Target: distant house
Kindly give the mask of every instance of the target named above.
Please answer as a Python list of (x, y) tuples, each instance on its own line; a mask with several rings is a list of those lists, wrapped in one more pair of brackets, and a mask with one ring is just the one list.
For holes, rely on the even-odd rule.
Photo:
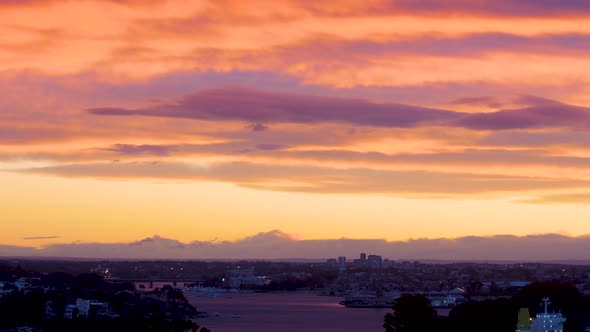
[(449, 291), (448, 294), (457, 295), (461, 295), (465, 293), (466, 291), (465, 289), (457, 287), (458, 288), (455, 288)]
[(531, 281), (509, 281), (508, 283), (509, 287), (514, 287), (521, 288), (526, 286), (532, 283)]
[(79, 298), (78, 298), (75, 305), (78, 310), (78, 316), (84, 317), (88, 317), (90, 310), (90, 300), (86, 300)]
[(20, 291), (21, 291), (27, 288), (29, 284), (27, 280), (24, 278), (20, 278), (12, 284), (19, 290)]
[(27, 326), (22, 326), (24, 327), (17, 327), (10, 331), (21, 332), (41, 332), (42, 330)]
[(55, 308), (55, 305), (53, 301), (47, 301), (45, 304), (45, 315), (47, 319), (53, 319), (57, 316)]
[(67, 319), (72, 319), (76, 317), (77, 317), (78, 311), (77, 306), (72, 304), (70, 304), (66, 306), (64, 312), (64, 318)]
[(4, 289), (7, 284), (3, 282), (0, 282), (0, 297), (4, 294), (10, 293), (11, 291), (7, 289)]

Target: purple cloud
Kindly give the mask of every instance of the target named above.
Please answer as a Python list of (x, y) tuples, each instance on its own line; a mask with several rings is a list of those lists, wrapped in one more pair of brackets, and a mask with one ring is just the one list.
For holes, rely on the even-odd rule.
[(268, 130), (268, 126), (265, 125), (260, 123), (253, 123), (249, 125), (248, 124), (247, 128), (255, 132), (258, 132)]
[(495, 97), (487, 96), (480, 97), (467, 97), (459, 98), (455, 99), (450, 102), (451, 105), (466, 105), (483, 106), (493, 108), (499, 108), (503, 106), (502, 102)]
[(252, 123), (301, 123), (306, 124), (332, 122), (385, 127), (412, 127), (422, 123), (435, 123), (457, 119), (460, 113), (429, 108), (392, 103), (380, 104), (361, 99), (356, 99), (270, 92), (236, 87), (211, 90), (205, 90), (186, 96), (173, 104), (168, 104), (142, 109), (126, 109), (109, 107), (88, 109), (90, 113), (97, 115), (126, 116), (133, 115), (212, 120), (231, 120), (246, 121)]
[(256, 147), (259, 150), (278, 150), (285, 149), (287, 146), (280, 144), (257, 144)]
[[(344, 123), (380, 127), (415, 127), (427, 125), (457, 126), (478, 130), (497, 130), (554, 127), (567, 127), (584, 128), (590, 124), (590, 109), (561, 103), (556, 101), (530, 96), (519, 97), (518, 102), (527, 106), (514, 109), (508, 109), (487, 113), (464, 113), (399, 104), (389, 103), (378, 104), (367, 100), (270, 92), (241, 88), (222, 88), (224, 89), (205, 90), (186, 96), (175, 103), (140, 109), (107, 108), (95, 108), (87, 110), (92, 114), (106, 116), (145, 116), (226, 121), (231, 120), (245, 121), (253, 123), (299, 123), (303, 124), (326, 123)], [(455, 100), (455, 103), (477, 103), (493, 101), (492, 97)]]
[[(306, 40), (301, 43), (268, 50), (264, 53), (269, 56), (278, 58), (289, 64), (305, 61), (312, 63), (328, 63), (332, 61), (332, 54), (338, 53), (339, 62), (345, 62), (357, 64), (370, 64), (372, 58), (385, 56), (396, 58), (402, 56), (432, 56), (453, 58), (474, 57), (480, 57), (486, 54), (503, 53), (555, 55), (587, 55), (590, 51), (587, 45), (590, 41), (590, 35), (571, 33), (534, 36), (522, 36), (505, 33), (487, 32), (489, 33), (477, 33), (460, 36), (423, 35), (400, 40), (394, 37), (390, 40), (381, 41), (361, 40), (351, 40), (322, 37)], [(252, 55), (245, 51), (242, 56), (245, 62)]]
[[(461, 14), (474, 14), (488, 16), (500, 15), (501, 16), (542, 16), (565, 15), (580, 16), (590, 13), (589, 1), (585, 0), (516, 0), (510, 1), (480, 0), (476, 1), (470, 0), (423, 0), (419, 1), (411, 0), (397, 0), (395, 1), (386, 1), (376, 4), (372, 3), (364, 9), (358, 9), (353, 13), (345, 13), (358, 15), (375, 14), (394, 13), (434, 14), (438, 13)], [(315, 12), (326, 14), (335, 13), (342, 14), (337, 10), (332, 9), (328, 11), (315, 10)]]
[(143, 145), (121, 144), (116, 144), (108, 148), (103, 149), (103, 150), (112, 152), (123, 155), (146, 155), (165, 156), (169, 154), (174, 147), (173, 146), (157, 145)]
[(514, 109), (510, 109), (487, 113), (479, 113), (467, 115), (455, 122), (456, 125), (472, 129), (481, 130), (496, 130), (519, 129), (551, 127), (559, 127), (586, 128), (590, 123), (590, 108), (579, 107), (565, 104), (554, 101), (531, 97), (521, 99), (530, 106)]
[[(564, 84), (557, 87), (546, 85), (543, 81), (536, 86), (525, 85), (509, 86), (481, 82), (465, 83), (436, 83), (407, 87), (357, 87), (338, 89), (313, 85), (304, 85), (294, 78), (266, 72), (235, 72), (225, 73), (201, 72), (172, 73), (160, 76), (146, 81), (118, 84), (101, 81), (93, 74), (83, 74), (72, 76), (54, 76), (39, 74), (23, 73), (16, 75), (0, 75), (0, 86), (7, 96), (19, 95), (18, 87), (26, 86), (28, 91), (41, 100), (63, 100), (69, 103), (84, 105), (79, 108), (87, 108), (97, 106), (97, 101), (110, 100), (115, 105), (145, 102), (150, 105), (155, 95), (164, 100), (179, 100), (182, 95), (212, 87), (237, 84), (275, 91), (288, 91), (301, 95), (329, 95), (335, 98), (341, 97), (347, 100), (351, 98), (365, 98), (401, 104), (448, 104), (449, 100), (475, 96), (512, 96), (515, 90), (551, 98), (582, 92), (579, 84)], [(174, 132), (158, 124), (155, 118), (151, 126), (141, 126), (135, 121), (121, 121), (116, 118), (96, 118), (79, 114), (77, 106), (74, 113), (69, 107), (59, 104), (43, 105), (43, 109), (70, 109), (70, 112), (60, 113), (58, 118), (54, 112), (41, 112), (35, 104), (27, 103), (22, 99), (14, 100), (3, 98), (0, 102), (0, 139), (15, 145), (36, 141), (70, 140), (82, 137), (92, 138), (103, 137), (122, 137), (162, 134), (172, 135), (176, 133), (185, 138), (198, 133), (194, 128), (175, 128)], [(269, 130), (255, 132), (275, 137), (286, 137), (293, 133), (276, 132)], [(307, 136), (290, 136), (289, 140), (317, 144), (318, 136), (313, 143)], [(242, 138), (253, 133), (251, 126), (248, 131), (232, 133), (235, 138)], [(325, 141), (329, 141), (328, 137), (335, 136), (333, 131), (321, 138)], [(71, 83), (84, 80), (84, 85)], [(22, 126), (18, 123), (28, 123), (32, 126)], [(280, 141), (290, 145), (294, 143)], [(267, 127), (263, 122), (258, 124)]]

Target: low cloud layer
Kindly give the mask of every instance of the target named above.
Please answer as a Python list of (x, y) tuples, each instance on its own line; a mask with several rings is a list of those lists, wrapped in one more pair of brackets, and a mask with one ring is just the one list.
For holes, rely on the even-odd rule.
[(11, 256), (81, 258), (142, 259), (281, 259), (296, 258), (321, 259), (345, 255), (350, 259), (358, 257), (361, 252), (378, 254), (391, 259), (454, 260), (493, 260), (525, 261), (588, 260), (586, 253), (590, 250), (590, 238), (586, 236), (574, 237), (552, 234), (522, 236), (502, 235), (484, 237), (478, 236), (470, 236), (457, 238), (419, 239), (392, 242), (380, 239), (300, 240), (281, 231), (276, 230), (262, 233), (233, 242), (197, 241), (186, 243), (156, 235), (132, 243), (81, 243), (48, 245), (40, 249), (12, 246), (0, 246), (0, 256)]

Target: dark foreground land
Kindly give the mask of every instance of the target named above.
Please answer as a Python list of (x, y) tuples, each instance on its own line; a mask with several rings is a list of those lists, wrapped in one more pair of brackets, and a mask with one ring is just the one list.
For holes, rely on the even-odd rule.
[[(215, 331), (268, 331), (280, 329), (286, 331), (394, 331), (398, 332), (451, 331), (514, 332), (519, 308), (528, 308), (532, 316), (541, 310), (540, 303), (543, 298), (550, 297), (552, 310), (562, 312), (567, 319), (564, 328), (565, 332), (583, 332), (590, 324), (590, 267), (558, 264), (477, 264), (473, 263), (429, 264), (414, 262), (402, 262), (379, 268), (363, 266), (336, 267), (328, 263), (230, 262), (131, 261), (127, 262), (91, 261), (6, 260), (0, 263), (0, 331), (209, 331), (198, 326), (196, 322)], [(345, 308), (337, 303), (350, 294), (374, 295), (400, 293), (392, 309), (377, 310)], [(453, 294), (458, 300), (441, 315), (432, 307), (430, 299)], [(210, 297), (194, 294), (205, 289), (220, 293)], [(197, 309), (210, 315), (197, 318)], [(220, 318), (215, 312), (224, 312)]]
[(527, 308), (533, 317), (537, 314), (544, 311), (540, 304), (544, 298), (550, 298), (552, 305), (552, 311), (561, 312), (567, 319), (564, 325), (564, 332), (584, 332), (590, 324), (590, 297), (584, 295), (576, 288), (570, 284), (561, 282), (557, 281), (536, 282), (526, 286), (514, 296), (507, 298), (500, 298), (495, 300), (473, 301), (466, 302), (458, 305), (451, 310), (448, 316), (439, 316), (424, 295), (405, 295), (397, 299), (393, 307), (393, 312), (386, 314), (383, 326), (387, 332), (452, 331), (467, 332), (471, 331), (486, 332), (512, 332), (516, 330), (518, 313), (520, 308)]
[(198, 331), (204, 332), (209, 331), (198, 326), (192, 319), (196, 314), (196, 310), (184, 296), (182, 292), (170, 286), (159, 288), (149, 292), (138, 292), (132, 283), (120, 282), (107, 282), (101, 276), (91, 273), (83, 273), (76, 276), (61, 272), (43, 273), (30, 271), (8, 265), (0, 265), (0, 331), (165, 331)]

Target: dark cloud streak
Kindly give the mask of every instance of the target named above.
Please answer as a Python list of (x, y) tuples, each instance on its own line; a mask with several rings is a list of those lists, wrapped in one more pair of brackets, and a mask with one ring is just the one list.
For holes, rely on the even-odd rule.
[(52, 239), (56, 239), (61, 237), (59, 236), (34, 236), (30, 237), (24, 237), (23, 240), (39, 240)]

